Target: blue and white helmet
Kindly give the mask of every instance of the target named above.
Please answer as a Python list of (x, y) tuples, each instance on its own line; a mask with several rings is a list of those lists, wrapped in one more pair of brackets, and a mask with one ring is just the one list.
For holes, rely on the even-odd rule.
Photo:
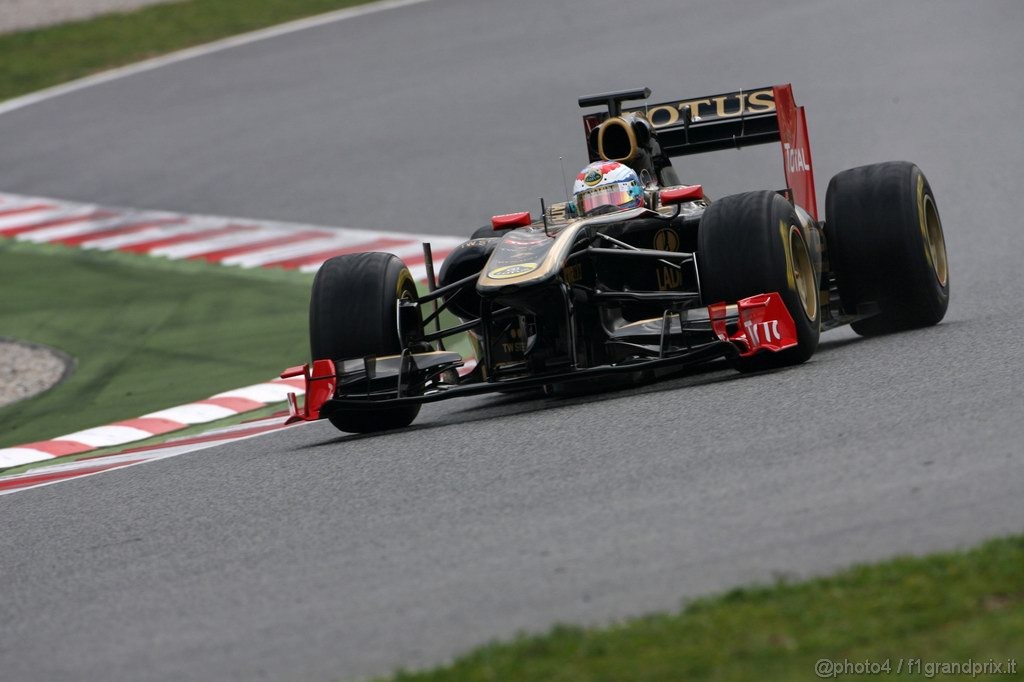
[(575, 208), (578, 216), (582, 217), (644, 206), (644, 195), (643, 186), (637, 173), (630, 167), (615, 161), (597, 161), (584, 168), (576, 178), (573, 191)]

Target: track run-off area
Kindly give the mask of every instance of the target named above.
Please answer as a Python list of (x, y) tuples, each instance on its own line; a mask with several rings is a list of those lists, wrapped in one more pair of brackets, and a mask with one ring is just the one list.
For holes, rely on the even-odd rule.
[[(892, 159), (914, 160), (930, 179), (945, 228), (952, 284), (950, 312), (937, 328), (862, 340), (847, 330), (827, 334), (810, 363), (784, 371), (743, 377), (721, 366), (641, 387), (572, 397), (498, 396), (427, 405), (412, 428), (381, 435), (349, 438), (323, 423), (286, 430), (0, 498), (5, 531), (0, 538), (0, 653), (5, 679), (347, 679), (440, 662), (479, 643), (564, 622), (593, 623), (679, 606), (680, 600), (745, 583), (824, 573), (856, 562), (970, 545), (1024, 527), (1024, 377), (1019, 193), (1024, 145), (1020, 131), (1023, 6), (1011, 0), (977, 2), (752, 2), (429, 0), (251, 41), (94, 85), (0, 114), (0, 192), (105, 205), (428, 235), (469, 234), (492, 214), (537, 208), (537, 198), (563, 195), (559, 156), (570, 174), (587, 161), (577, 96), (648, 85), (654, 102), (791, 81), (807, 112), (820, 207), (830, 175), (846, 168)], [(767, 147), (677, 160), (684, 182), (702, 182), (710, 196), (782, 186), (780, 151)]]

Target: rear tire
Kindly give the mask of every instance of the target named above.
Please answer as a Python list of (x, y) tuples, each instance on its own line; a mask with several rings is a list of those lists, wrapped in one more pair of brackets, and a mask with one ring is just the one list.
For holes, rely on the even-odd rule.
[(843, 309), (854, 315), (863, 304), (877, 303), (880, 312), (876, 316), (855, 322), (851, 326), (858, 334), (869, 336), (934, 325), (943, 319), (949, 303), (949, 273), (942, 225), (928, 181), (917, 166), (908, 162), (886, 162), (843, 171), (832, 178), (827, 189), (825, 233), (831, 267), (835, 274)]
[(733, 302), (757, 294), (779, 292), (795, 323), (798, 340), (797, 347), (776, 353), (762, 352), (748, 358), (738, 358), (734, 364), (742, 372), (763, 370), (802, 363), (811, 357), (817, 347), (820, 333), (819, 282), (800, 222), (793, 206), (780, 195), (767, 190), (724, 197), (711, 203), (702, 217), (698, 231), (698, 250), (702, 297), (705, 305), (722, 301)]
[[(400, 259), (389, 253), (361, 253), (335, 257), (325, 262), (318, 271), (313, 283), (310, 305), (310, 350), (313, 358), (336, 360), (398, 354), (403, 348), (396, 326), (397, 302), (400, 298), (414, 299), (417, 294), (415, 284), (408, 270)], [(420, 405), (405, 405), (373, 410), (337, 411), (327, 418), (339, 430), (352, 433), (369, 433), (408, 426), (418, 415)]]

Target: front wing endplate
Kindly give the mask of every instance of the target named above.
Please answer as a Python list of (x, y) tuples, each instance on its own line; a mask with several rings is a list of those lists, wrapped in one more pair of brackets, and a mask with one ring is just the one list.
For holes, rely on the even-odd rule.
[(738, 348), (740, 357), (747, 357), (763, 350), (777, 352), (798, 346), (798, 338), (795, 323), (778, 292), (756, 295), (738, 301), (734, 309), (738, 315), (736, 326), (731, 331), (727, 320), (731, 306), (723, 302), (708, 306), (712, 328), (720, 340), (734, 343)]

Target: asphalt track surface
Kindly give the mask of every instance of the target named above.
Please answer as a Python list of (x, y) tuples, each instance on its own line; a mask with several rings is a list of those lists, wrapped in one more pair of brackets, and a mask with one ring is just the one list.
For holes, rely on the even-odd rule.
[[(664, 100), (791, 80), (808, 113), (821, 205), (829, 175), (846, 167), (890, 159), (915, 160), (931, 179), (946, 230), (954, 293), (946, 321), (933, 329), (864, 341), (845, 331), (829, 334), (811, 362), (799, 368), (753, 377), (716, 369), (636, 389), (572, 398), (496, 397), (428, 406), (411, 429), (373, 437), (343, 437), (322, 423), (2, 499), (0, 653), (5, 679), (336, 679), (436, 663), (483, 641), (564, 621), (592, 623), (677, 605), (680, 599), (742, 583), (823, 572), (857, 561), (963, 546), (1024, 528), (1024, 396), (1020, 202), (1024, 140), (1021, 131), (1024, 6), (1016, 2), (857, 2), (717, 3), (434, 0), (210, 55), (51, 100), (0, 117), (0, 185), (4, 190), (145, 207), (440, 233), (467, 232), (492, 214), (560, 195), (558, 154), (573, 171), (585, 154), (574, 98), (581, 93), (648, 84)], [(685, 179), (702, 181), (713, 196), (781, 184), (778, 151), (727, 152), (677, 165)]]

